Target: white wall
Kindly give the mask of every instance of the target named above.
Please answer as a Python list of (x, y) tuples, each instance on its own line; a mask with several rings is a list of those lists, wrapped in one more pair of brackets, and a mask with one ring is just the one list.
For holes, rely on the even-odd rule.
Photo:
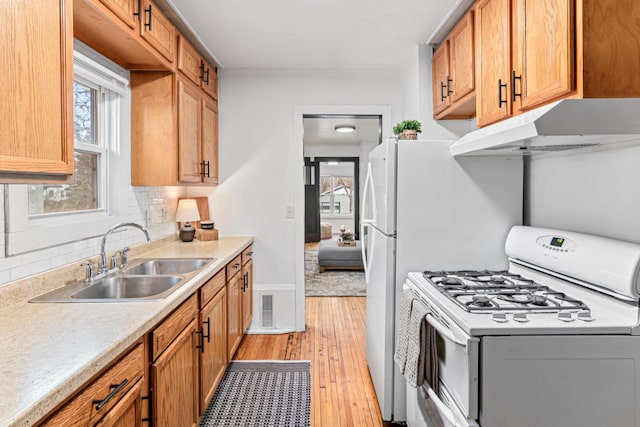
[[(296, 317), (278, 318), (280, 329), (304, 329), (303, 223), (304, 209), (303, 198), (298, 196), (303, 192), (303, 156), (301, 132), (302, 120), (294, 111), (300, 111), (301, 106), (327, 106), (325, 113), (332, 113), (344, 106), (363, 106), (361, 114), (368, 114), (365, 106), (387, 106), (396, 122), (400, 117), (398, 79), (397, 73), (392, 71), (348, 70), (222, 70), (220, 74), (220, 172), (221, 184), (211, 195), (211, 211), (221, 234), (249, 234), (255, 237), (255, 281), (256, 293), (269, 286), (287, 286), (296, 296), (296, 307), (289, 307), (289, 313), (296, 313)], [(286, 206), (294, 206), (296, 219), (285, 218)]]
[(640, 146), (577, 154), (567, 154), (544, 158), (533, 157), (529, 164), (526, 206), (530, 225), (563, 229), (594, 234), (640, 243), (640, 191), (638, 185), (640, 181)]

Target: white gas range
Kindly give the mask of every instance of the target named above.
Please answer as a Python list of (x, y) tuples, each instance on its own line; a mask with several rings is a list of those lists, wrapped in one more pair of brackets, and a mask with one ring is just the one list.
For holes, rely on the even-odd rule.
[(408, 388), (408, 425), (436, 426), (531, 427), (640, 426), (640, 341), (639, 314), (640, 282), (640, 245), (572, 232), (517, 226), (510, 231), (506, 244), (506, 251), (510, 262), (508, 271), (429, 271), (409, 274), (406, 284), (428, 307), (427, 321), (438, 331), (437, 345), (439, 366), (440, 389), (437, 395), (427, 384), (419, 391)]

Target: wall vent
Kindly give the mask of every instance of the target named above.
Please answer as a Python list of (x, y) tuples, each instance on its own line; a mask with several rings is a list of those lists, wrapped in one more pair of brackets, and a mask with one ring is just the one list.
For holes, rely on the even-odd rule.
[(262, 294), (262, 302), (261, 307), (262, 305), (261, 326), (263, 328), (274, 328), (273, 313), (273, 294)]

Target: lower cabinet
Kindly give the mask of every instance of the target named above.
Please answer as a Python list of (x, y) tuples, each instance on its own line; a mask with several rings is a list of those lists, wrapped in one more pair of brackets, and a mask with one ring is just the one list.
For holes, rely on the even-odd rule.
[(214, 275), (183, 303), (66, 402), (51, 414), (39, 422), (36, 426), (107, 427), (193, 427), (197, 425), (251, 321), (252, 315), (253, 272), (252, 247), (248, 247)]
[(141, 400), (143, 380), (139, 380), (123, 398), (118, 402), (116, 406), (95, 425), (95, 427), (138, 427), (142, 425)]
[(222, 287), (209, 303), (207, 303), (200, 312), (201, 324), (203, 331), (203, 344), (201, 348), (200, 359), (200, 415), (204, 412), (207, 404), (213, 395), (225, 371), (228, 362), (227, 353), (227, 292), (225, 287)]
[(243, 316), (242, 325), (242, 332), (244, 333), (248, 328), (252, 320), (253, 294), (253, 262), (251, 258), (243, 267), (242, 271), (243, 275), (243, 284), (242, 307)]
[(244, 281), (241, 268), (228, 281), (226, 286), (227, 292), (228, 331), (228, 343), (227, 347), (228, 355), (228, 360), (231, 360), (241, 341), (243, 334), (243, 313), (242, 309)]
[(119, 425), (138, 426), (142, 417), (137, 417), (136, 423), (130, 424), (120, 424), (120, 420), (130, 417), (132, 411), (140, 413), (140, 387), (144, 369), (144, 346), (139, 342), (133, 348), (117, 359), (113, 365), (100, 374), (52, 415), (38, 425), (43, 426), (69, 426), (73, 427), (92, 426), (99, 422), (106, 426)]
[[(167, 336), (164, 330), (179, 330), (183, 319), (191, 317), (188, 323), (153, 362), (150, 368), (152, 396), (152, 412), (153, 426), (182, 427), (197, 426), (199, 418), (198, 400), (199, 349), (202, 339), (197, 326), (195, 298), (191, 297), (159, 326), (152, 333), (152, 342), (156, 343), (155, 333), (160, 329), (164, 337)], [(157, 354), (154, 347), (153, 354)]]

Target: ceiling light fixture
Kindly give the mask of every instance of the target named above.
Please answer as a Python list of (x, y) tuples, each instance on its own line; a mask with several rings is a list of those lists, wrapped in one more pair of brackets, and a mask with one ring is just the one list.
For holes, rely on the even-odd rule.
[(343, 133), (347, 133), (354, 132), (356, 128), (354, 125), (342, 124), (344, 125), (336, 125), (335, 128), (334, 128), (336, 132)]

